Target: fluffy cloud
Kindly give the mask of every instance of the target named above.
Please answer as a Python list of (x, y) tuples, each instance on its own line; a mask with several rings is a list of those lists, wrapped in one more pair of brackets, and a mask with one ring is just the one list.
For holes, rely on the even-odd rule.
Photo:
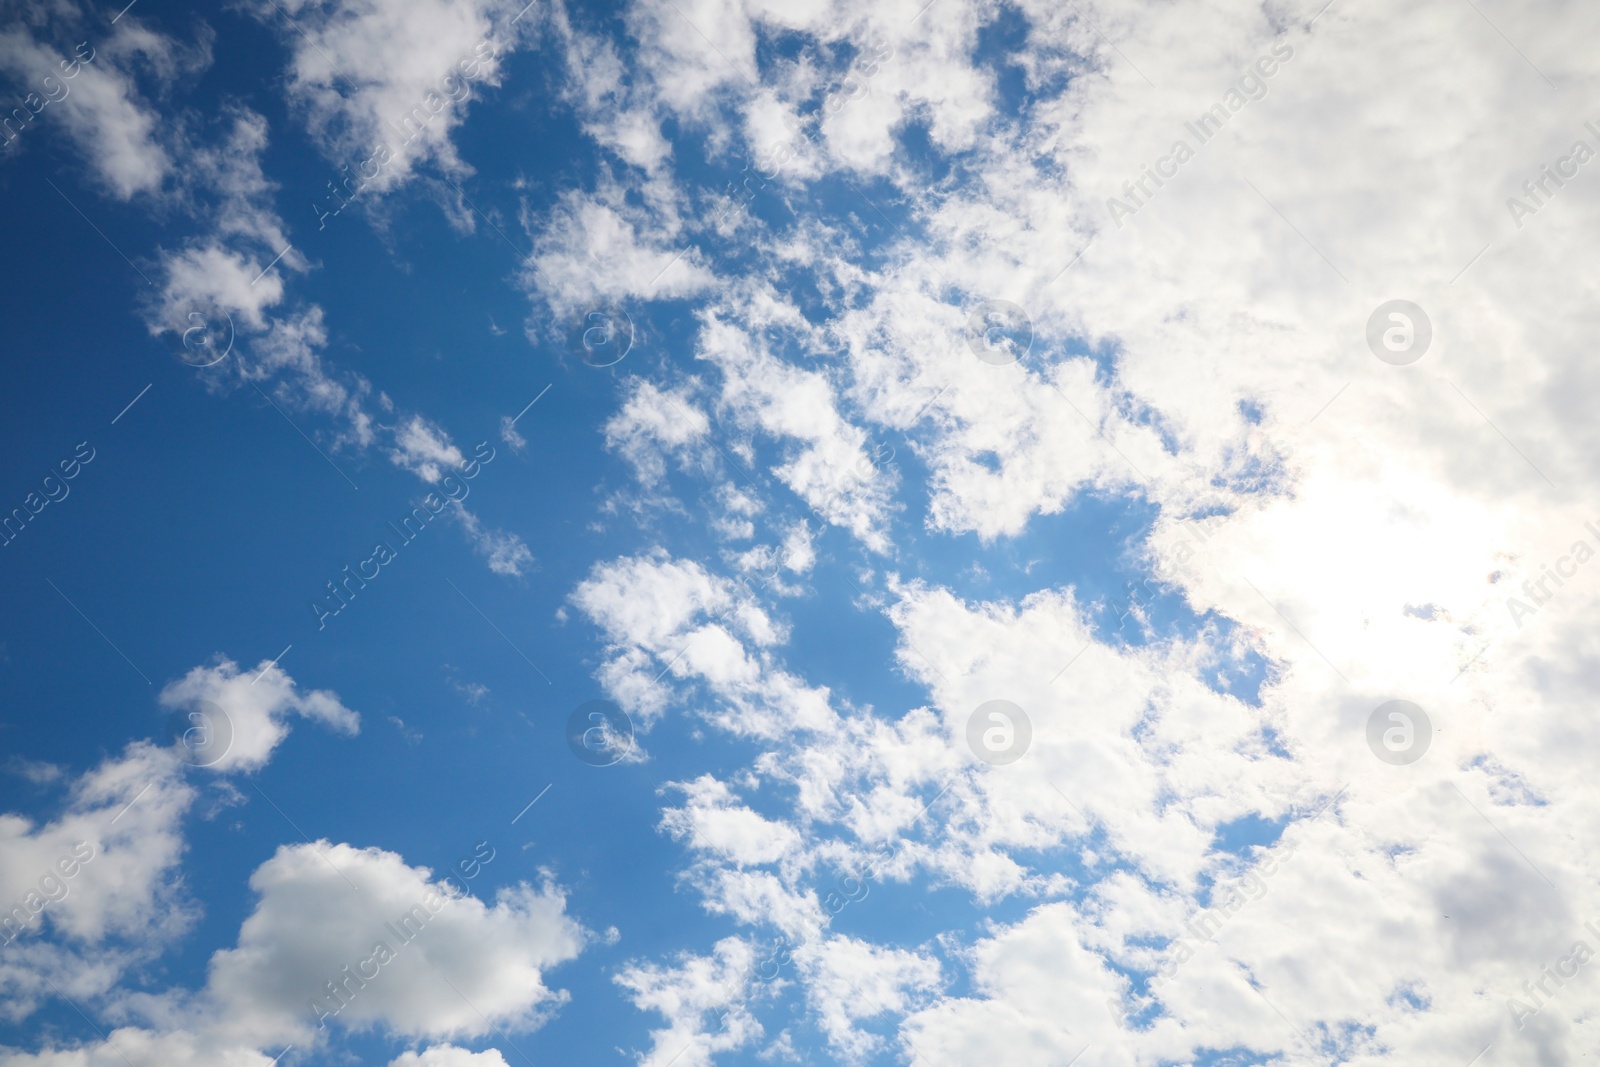
[(751, 809), (739, 804), (726, 786), (708, 775), (682, 786), (687, 802), (685, 807), (666, 810), (661, 826), (694, 850), (710, 854), (720, 860), (740, 866), (775, 863), (800, 845), (799, 836), (787, 825), (770, 821)]
[(255, 1041), (310, 1041), (320, 1025), (341, 1024), (353, 1030), (379, 1026), (391, 1032), (416, 1037), (479, 1036), (497, 1027), (530, 1028), (567, 996), (544, 985), (544, 971), (578, 956), (587, 936), (565, 912), (565, 896), (549, 883), (537, 888), (524, 883), (499, 891), (492, 906), (460, 894), (392, 852), (319, 842), (312, 845), (283, 846), (250, 877), (258, 900), (241, 928), (237, 947), (218, 952), (212, 960), (206, 994), (217, 1003), (234, 1006), (234, 1026)]
[(609, 181), (592, 193), (569, 191), (542, 219), (528, 220), (535, 247), (524, 275), (525, 284), (549, 306), (564, 329), (567, 320), (617, 301), (685, 298), (706, 292), (716, 280), (702, 253), (683, 240), (685, 227), (676, 191), (670, 182), (653, 186), (649, 206), (630, 205), (624, 187)]
[(471, 99), (499, 82), (502, 57), (517, 46), (518, 33), (533, 27), (533, 18), (513, 26), (514, 13), (508, 6), (481, 0), (463, 3), (440, 0), (401, 4), (380, 0), (334, 3), (327, 0), (283, 0), (283, 4), (258, 7), (261, 19), (277, 24), (293, 53), (286, 88), (290, 102), (330, 160), (346, 164), (360, 194), (380, 194), (404, 184), (421, 165), (430, 163), (457, 179), (471, 170), (458, 156), (451, 134), (465, 119)]
[(836, 721), (826, 690), (808, 686), (793, 674), (778, 668), (767, 649), (784, 640), (784, 632), (749, 594), (741, 596), (734, 581), (712, 574), (696, 561), (671, 559), (661, 552), (597, 565), (572, 594), (572, 601), (605, 632), (609, 658), (599, 673), (609, 692), (631, 712), (641, 714), (646, 729), (667, 707), (673, 691), (660, 680), (669, 674), (703, 684), (716, 701), (706, 717), (726, 728), (754, 736), (775, 737), (793, 730), (824, 730)]
[(36, 8), (21, 4), (5, 5), (10, 28), (0, 35), (0, 71), (31, 98), (18, 103), (26, 120), (17, 123), (15, 113), (7, 113), (6, 140), (24, 145), (38, 136), (33, 126), (58, 126), (74, 144), (100, 183), (118, 200), (158, 192), (174, 168), (162, 117), (140, 90), (137, 77), (143, 72), (156, 90), (165, 87), (175, 75), (200, 69), (209, 63), (207, 30), (192, 49), (143, 28), (134, 16), (105, 33), (69, 3)]
[(0, 815), (0, 957), (0, 990), (4, 990), (5, 1015), (16, 1022), (64, 990), (77, 997), (98, 996), (110, 988), (130, 965), (161, 951), (197, 918), (176, 873), (186, 847), (180, 825), (196, 794), (183, 778), (184, 766), (168, 751), (143, 742), (130, 745), (120, 757), (110, 758), (72, 782), (63, 812), (42, 825), (13, 814)]
[[(337, 731), (353, 735), (359, 731), (360, 716), (342, 704), (336, 694), (325, 690), (301, 691), (291, 677), (271, 661), (263, 661), (252, 670), (241, 672), (234, 662), (223, 657), (213, 665), (194, 668), (181, 679), (167, 684), (159, 694), (162, 705), (187, 714), (197, 724), (185, 733), (179, 747), (188, 746), (187, 758), (220, 771), (255, 771), (265, 765), (289, 731), (287, 720), (290, 713), (309, 718)], [(212, 721), (220, 708), (222, 721)], [(219, 744), (225, 748), (220, 755), (214, 750)]]
[(641, 962), (628, 966), (616, 978), (637, 1008), (665, 1016), (667, 1026), (651, 1031), (652, 1049), (638, 1057), (641, 1067), (666, 1067), (670, 1064), (683, 1064), (689, 1067), (711, 1067), (718, 1054), (742, 1047), (763, 1033), (750, 1008), (761, 994), (751, 981), (756, 959), (750, 945), (733, 937), (720, 940), (709, 955), (684, 954), (673, 966)]
[(633, 378), (627, 384), (627, 398), (621, 408), (606, 424), (604, 430), (607, 447), (622, 456), (632, 465), (639, 480), (646, 485), (656, 485), (666, 474), (666, 461), (670, 456), (685, 464), (693, 453), (690, 446), (706, 436), (710, 428), (708, 417), (692, 400), (687, 390), (662, 389), (645, 379)]

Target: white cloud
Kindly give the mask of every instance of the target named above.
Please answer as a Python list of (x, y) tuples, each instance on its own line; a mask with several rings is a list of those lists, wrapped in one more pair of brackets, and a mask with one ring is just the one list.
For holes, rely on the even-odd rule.
[(336, 184), (352, 178), (356, 196), (386, 193), (407, 182), (421, 166), (430, 164), (458, 180), (472, 170), (459, 156), (450, 135), (465, 119), (471, 100), (500, 83), (503, 55), (517, 47), (519, 32), (532, 28), (534, 18), (512, 26), (513, 9), (487, 0), (424, 0), (402, 4), (381, 0), (281, 0), (292, 25), (270, 5), (259, 6), (260, 18), (278, 26), (293, 54), (286, 80), (287, 96), (327, 158), (350, 169), (335, 176)]
[(535, 566), (535, 558), (520, 536), (508, 531), (485, 529), (477, 515), (461, 506), (455, 513), (465, 528), (469, 541), (476, 552), (485, 557), (492, 572), (507, 577), (522, 577)]
[(59, 124), (102, 184), (116, 197), (125, 201), (139, 194), (157, 192), (174, 167), (163, 138), (162, 119), (138, 91), (131, 66), (133, 57), (169, 61), (174, 53), (173, 41), (144, 31), (131, 20), (105, 37), (97, 33), (88, 39), (57, 47), (20, 24), (0, 35), (0, 69), (39, 101), (39, 112), (25, 125), (7, 131), (23, 145), (41, 135), (31, 127)]
[(882, 1048), (884, 1041), (856, 1027), (858, 1021), (885, 1015), (904, 1016), (940, 987), (942, 975), (938, 960), (908, 950), (883, 947), (853, 938), (832, 936), (815, 947), (814, 951), (796, 954), (802, 969), (806, 971), (807, 993), (832, 1049), (847, 1060), (859, 1062)]
[(388, 1067), (509, 1067), (499, 1050), (491, 1049), (478, 1053), (451, 1045), (432, 1046), (420, 1053), (406, 1052), (392, 1061)]
[(647, 486), (656, 485), (666, 475), (666, 459), (673, 458), (684, 466), (694, 454), (690, 447), (705, 437), (711, 428), (707, 415), (692, 401), (688, 389), (663, 389), (642, 378), (630, 378), (627, 383), (627, 397), (621, 409), (606, 422), (604, 430), (607, 447), (621, 455), (632, 465), (639, 480)]
[(661, 826), (691, 848), (739, 866), (775, 863), (800, 847), (799, 835), (789, 826), (768, 820), (750, 808), (737, 803), (737, 799), (725, 785), (707, 774), (681, 785), (686, 801), (685, 807), (665, 809)]
[[(933, 529), (1007, 539), (1092, 491), (1143, 495), (1159, 509), (1151, 560), (1194, 609), (1241, 624), (1126, 648), (1095, 643), (1086, 605), (1064, 591), (1041, 590), (1017, 602), (965, 603), (934, 585), (893, 585), (900, 664), (933, 698), (886, 729), (831, 739), (796, 733), (746, 772), (761, 780), (778, 768), (798, 789), (795, 822), (833, 816), (870, 841), (884, 803), (955, 776), (935, 811), (942, 832), (908, 849), (908, 862), (985, 900), (1045, 896), (1024, 920), (998, 926), (972, 950), (973, 991), (913, 1011), (902, 1053), (940, 1062), (1066, 1063), (1088, 1044), (1142, 1062), (1187, 1062), (1207, 1049), (1243, 1047), (1262, 1057), (1311, 1055), (1295, 1028), (1348, 1059), (1473, 1058), (1488, 1044), (1558, 1063), (1593, 1044), (1571, 988), (1519, 1033), (1506, 1002), (1579, 939), (1595, 909), (1588, 863), (1568, 839), (1591, 806), (1581, 770), (1597, 651), (1581, 620), (1594, 611), (1594, 571), (1544, 580), (1545, 564), (1572, 567), (1575, 542), (1600, 543), (1565, 500), (1593, 498), (1588, 249), (1576, 235), (1600, 202), (1580, 176), (1516, 230), (1503, 201), (1580, 136), (1592, 66), (1558, 38), (1567, 6), (1491, 13), (1528, 62), (1473, 13), (1332, 8), (1307, 30), (1320, 2), (1273, 13), (1251, 4), (1127, 5), (1023, 5), (1033, 27), (1019, 60), (1038, 102), (1014, 122), (988, 121), (987, 72), (941, 70), (929, 52), (966, 66), (974, 9), (937, 4), (918, 22), (930, 45), (901, 42), (867, 98), (827, 126), (827, 145), (854, 166), (885, 172), (910, 204), (907, 237), (875, 272), (824, 246), (799, 261), (858, 300), (828, 323), (848, 351), (828, 372), (858, 419), (908, 433), (928, 469)], [(1159, 995), (1163, 1016), (1124, 1026), (1119, 1012), (1146, 1006), (1116, 967), (1147, 971), (1236, 860), (1213, 845), (1217, 828), (1248, 814), (1290, 819), (1295, 858)], [(1275, 43), (1295, 54), (1209, 145), (1118, 229), (1105, 205)], [(963, 149), (966, 179), (928, 194), (889, 138), (870, 134), (879, 94), (937, 78), (952, 106), (927, 113), (934, 144)], [(997, 694), (1019, 700), (1034, 718), (1034, 750), (1010, 768), (973, 768), (962, 751), (965, 715)], [(1368, 714), (1391, 695), (1418, 700), (1439, 728), (1427, 759), (1408, 770), (1379, 765), (1362, 736)], [(966, 350), (966, 313), (988, 297), (1016, 300), (1032, 315), (1033, 353), (1018, 369), (989, 368)], [(1361, 335), (1372, 308), (1402, 294), (1423, 303), (1435, 322), (1434, 348), (1410, 369), (1377, 363)], [(1202, 680), (1239, 676), (1244, 649), (1267, 659), (1259, 706), (1214, 693)], [(740, 90), (685, 60), (674, 106)], [(750, 316), (728, 298), (700, 334), (703, 348)], [(1506, 598), (1531, 598), (1522, 582), (1546, 581), (1534, 615), (1513, 619)], [(702, 873), (691, 884), (742, 918), (722, 880)], [(806, 223), (772, 245), (803, 247)], [(834, 1018), (844, 1048), (854, 1020)]]
[(263, 1052), (238, 1046), (220, 1046), (201, 1036), (184, 1031), (159, 1033), (136, 1027), (122, 1027), (110, 1031), (107, 1042), (74, 1048), (50, 1048), (34, 1053), (0, 1047), (0, 1067), (127, 1067), (128, 1063), (161, 1064), (165, 1067), (271, 1067), (274, 1060)]
[(637, 1057), (641, 1067), (668, 1067), (669, 1063), (686, 1067), (711, 1067), (718, 1054), (744, 1047), (765, 1032), (751, 1011), (751, 1002), (763, 996), (751, 981), (757, 961), (749, 944), (736, 938), (723, 938), (708, 955), (682, 954), (674, 967), (641, 962), (628, 965), (614, 979), (629, 993), (636, 1008), (665, 1016), (668, 1026), (651, 1031), (652, 1050)]
[(410, 866), (396, 853), (325, 842), (282, 847), (250, 877), (257, 904), (242, 926), (237, 947), (220, 951), (212, 959), (206, 995), (229, 1008), (230, 1026), (255, 1041), (311, 1041), (320, 1022), (357, 1030), (378, 1025), (395, 1034), (424, 1038), (477, 1037), (498, 1028), (526, 1029), (535, 1026), (568, 995), (545, 986), (544, 971), (578, 956), (587, 936), (565, 912), (565, 896), (549, 882), (538, 888), (522, 883), (499, 891), (492, 906), (453, 891), (426, 868)]
[[(687, 298), (707, 291), (716, 280), (704, 257), (687, 239), (676, 201), (655, 199), (647, 208), (629, 204), (621, 187), (609, 181), (592, 194), (568, 190), (543, 218), (525, 220), (536, 245), (523, 279), (525, 285), (551, 307), (564, 329), (567, 320), (612, 303)], [(658, 196), (676, 196), (671, 184), (655, 189)]]
[[(253, 669), (241, 672), (234, 661), (220, 657), (214, 665), (195, 667), (181, 679), (167, 684), (159, 694), (163, 706), (203, 717), (184, 736), (191, 740), (178, 742), (180, 754), (188, 743), (189, 758), (219, 771), (255, 771), (265, 765), (289, 731), (287, 720), (291, 713), (320, 722), (324, 726), (351, 735), (359, 732), (360, 716), (342, 704), (337, 695), (324, 689), (302, 692), (291, 677), (267, 659)], [(219, 708), (224, 716), (222, 722), (210, 722)], [(226, 744), (226, 751), (218, 756), (212, 746)]]
[(640, 718), (645, 731), (666, 710), (672, 690), (661, 681), (667, 677), (690, 679), (706, 686), (715, 701), (701, 713), (722, 728), (750, 736), (773, 738), (792, 731), (829, 730), (837, 721), (826, 689), (812, 687), (775, 664), (769, 648), (786, 640), (786, 633), (751, 596), (739, 596), (732, 581), (712, 574), (697, 562), (674, 560), (660, 552), (597, 565), (572, 594), (571, 601), (606, 633), (609, 657), (597, 673), (611, 697)]
[(436, 484), (448, 469), (459, 469), (466, 462), (463, 454), (444, 431), (420, 415), (415, 415), (398, 426), (394, 435), (395, 447), (389, 452), (392, 462), (408, 470), (429, 484)]
[(179, 826), (196, 793), (182, 778), (184, 767), (167, 751), (141, 741), (73, 781), (65, 808), (58, 817), (39, 825), (14, 813), (0, 816), (0, 972), (6, 1018), (20, 1021), (63, 988), (76, 997), (99, 996), (111, 988), (128, 967), (159, 952), (187, 929), (196, 917), (176, 870), (186, 847)]

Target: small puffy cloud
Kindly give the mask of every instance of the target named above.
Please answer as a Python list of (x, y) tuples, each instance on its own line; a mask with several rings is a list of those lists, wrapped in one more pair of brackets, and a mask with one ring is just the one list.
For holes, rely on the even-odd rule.
[(942, 982), (938, 960), (909, 950), (887, 947), (848, 937), (831, 937), (795, 956), (807, 977), (807, 994), (833, 1049), (848, 1060), (859, 1061), (883, 1047), (883, 1041), (872, 1033), (857, 1028), (857, 1022), (887, 1014), (900, 1018), (930, 998)]
[[(290, 676), (270, 661), (263, 661), (252, 671), (241, 672), (233, 660), (221, 658), (213, 665), (194, 668), (181, 679), (166, 684), (160, 695), (161, 704), (170, 709), (187, 712), (195, 725), (179, 744), (187, 746), (192, 754), (188, 758), (221, 771), (255, 771), (266, 764), (275, 748), (289, 733), (288, 715), (297, 714), (340, 732), (353, 735), (359, 731), (360, 716), (342, 704), (335, 693), (325, 690), (302, 691)], [(227, 750), (219, 757), (208, 747), (225, 741)], [(211, 721), (219, 708), (225, 716), (221, 722)]]
[(627, 397), (621, 410), (604, 424), (606, 447), (622, 456), (632, 465), (639, 480), (647, 486), (659, 483), (666, 473), (666, 460), (671, 457), (684, 464), (691, 454), (690, 447), (707, 436), (710, 428), (709, 418), (691, 399), (687, 390), (662, 389), (644, 378), (630, 378), (627, 384)]
[(533, 228), (534, 251), (523, 281), (562, 319), (602, 304), (619, 301), (680, 299), (704, 293), (716, 282), (715, 274), (706, 264), (706, 255), (693, 248), (671, 201), (640, 208), (630, 203), (624, 189), (609, 183), (596, 192), (568, 191)]
[(520, 536), (512, 532), (485, 528), (477, 515), (462, 506), (455, 513), (464, 526), (469, 542), (477, 553), (485, 558), (491, 571), (504, 577), (521, 577), (535, 566), (535, 557)]
[(572, 594), (572, 601), (606, 632), (609, 658), (597, 674), (609, 693), (628, 710), (641, 716), (646, 729), (665, 709), (672, 690), (661, 681), (667, 675), (698, 680), (716, 697), (706, 716), (721, 727), (736, 733), (775, 737), (792, 730), (827, 730), (837, 723), (825, 689), (811, 687), (773, 663), (770, 648), (786, 640), (786, 634), (750, 596), (738, 596), (735, 584), (691, 560), (675, 560), (660, 551), (597, 565)]
[(207, 995), (227, 1012), (240, 1033), (259, 1041), (310, 1041), (319, 1025), (339, 1023), (356, 1030), (375, 1027), (415, 1038), (477, 1037), (498, 1028), (530, 1028), (567, 997), (546, 987), (543, 972), (578, 955), (587, 939), (584, 929), (565, 913), (565, 894), (548, 882), (537, 889), (525, 882), (499, 891), (492, 906), (455, 891), (424, 867), (412, 867), (394, 852), (325, 842), (282, 847), (250, 877), (257, 904), (241, 928), (237, 947), (217, 952), (211, 961)]
[(741, 803), (725, 784), (708, 775), (703, 775), (693, 781), (679, 785), (686, 798), (685, 807), (668, 809), (663, 813), (662, 827), (694, 850), (739, 866), (769, 864), (777, 862), (800, 847), (801, 837), (790, 825), (769, 820)]
[(436, 484), (446, 473), (461, 468), (466, 458), (444, 430), (421, 415), (414, 415), (395, 428), (394, 445), (389, 454), (392, 462), (416, 475), (428, 484)]

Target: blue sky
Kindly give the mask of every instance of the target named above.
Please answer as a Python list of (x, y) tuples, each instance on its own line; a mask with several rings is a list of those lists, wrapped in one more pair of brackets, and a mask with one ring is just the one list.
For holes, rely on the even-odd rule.
[[(1596, 872), (1580, 845), (1591, 826), (1593, 500), (1587, 158), (1575, 145), (1598, 72), (1561, 29), (1585, 13), (1561, 4), (1412, 13), (1302, 4), (679, 2), (502, 5), (484, 0), (253, 0), (217, 7), (7, 6), (0, 83), (18, 108), (0, 146), (6, 330), (0, 656), (0, 1067), (868, 1064), (1569, 1063), (1590, 1047)], [(1143, 178), (1242, 77), (1263, 87), (1180, 172)], [(628, 739), (602, 759), (581, 759), (566, 736), (574, 709), (601, 700), (627, 720)], [(624, 323), (625, 353), (586, 354), (603, 323)], [(1405, 333), (1380, 353), (1369, 318)]]

